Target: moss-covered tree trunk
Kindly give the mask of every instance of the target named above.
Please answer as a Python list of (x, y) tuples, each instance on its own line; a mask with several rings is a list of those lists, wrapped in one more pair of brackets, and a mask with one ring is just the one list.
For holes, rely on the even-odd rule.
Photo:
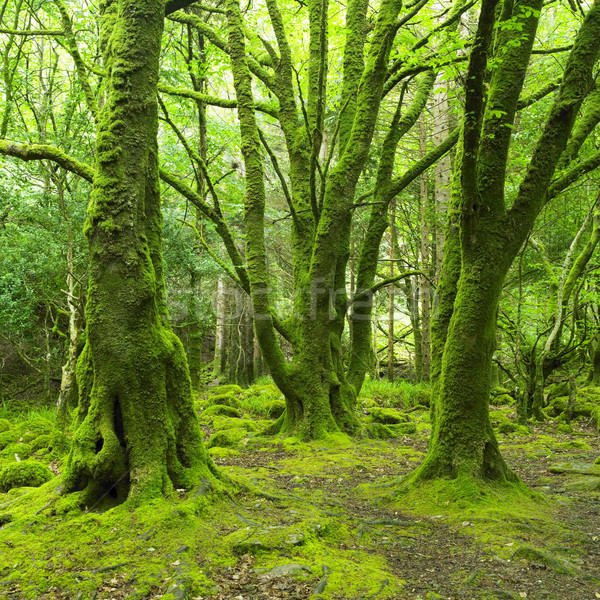
[(164, 14), (163, 0), (110, 0), (103, 4), (100, 27), (106, 73), (106, 97), (98, 121), (96, 167), (86, 229), (90, 255), (90, 281), (87, 306), (87, 342), (77, 364), (79, 402), (72, 448), (65, 471), (65, 491), (81, 491), (82, 501), (90, 507), (104, 498), (137, 502), (181, 487), (186, 488), (216, 473), (203, 445), (192, 403), (190, 377), (182, 345), (169, 326), (165, 305), (161, 245), (161, 221), (157, 149), (157, 78)]
[[(451, 212), (441, 277), (438, 287), (440, 313), (435, 326), (434, 355), (440, 374), (436, 389), (432, 436), (425, 461), (411, 476), (409, 481), (467, 476), (485, 480), (506, 481), (516, 479), (502, 458), (489, 419), (490, 368), (495, 345), (496, 312), (504, 278), (547, 198), (553, 175), (567, 143), (582, 101), (592, 86), (592, 72), (599, 50), (600, 10), (597, 2), (590, 8), (576, 39), (565, 69), (563, 82), (551, 109), (516, 197), (508, 209), (504, 198), (505, 178), (512, 128), (542, 6), (542, 0), (526, 0), (500, 4), (495, 0), (484, 0), (466, 78), (464, 123), (460, 157), (459, 186)], [(494, 50), (502, 52), (502, 59), (487, 82), (488, 54)], [(516, 18), (521, 22), (522, 28), (503, 27), (502, 23)]]

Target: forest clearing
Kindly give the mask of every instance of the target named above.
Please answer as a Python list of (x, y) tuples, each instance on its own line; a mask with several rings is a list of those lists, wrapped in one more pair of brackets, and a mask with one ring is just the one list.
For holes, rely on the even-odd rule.
[(325, 600), (503, 598), (578, 600), (600, 598), (600, 285), (599, 74), (600, 0), (205, 0), (1, 0), (0, 16), (0, 598), (103, 600), (133, 598), (248, 600), (274, 598)]

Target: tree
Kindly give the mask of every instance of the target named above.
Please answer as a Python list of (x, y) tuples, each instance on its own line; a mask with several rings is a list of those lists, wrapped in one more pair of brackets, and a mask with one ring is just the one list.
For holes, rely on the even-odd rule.
[[(85, 230), (89, 245), (90, 276), (86, 314), (86, 344), (76, 366), (79, 399), (73, 443), (65, 471), (65, 492), (81, 492), (81, 501), (89, 505), (105, 497), (138, 502), (180, 487), (189, 487), (205, 479), (215, 481), (219, 476), (201, 441), (201, 435), (192, 404), (190, 379), (183, 347), (169, 326), (164, 289), (157, 138), (157, 98), (158, 70), (165, 9), (162, 0), (110, 0), (102, 4), (99, 21), (104, 73), (104, 101), (99, 111), (85, 72), (78, 71), (88, 107), (97, 123), (95, 169), (48, 145), (31, 146), (1, 142), (2, 152), (26, 159), (50, 159), (94, 183)], [(70, 31), (69, 16), (61, 0), (56, 0), (66, 31)], [(67, 36), (76, 66), (81, 59), (73, 36)]]
[[(506, 197), (506, 171), (511, 143), (511, 133), (530, 59), (543, 4), (542, 0), (528, 0), (500, 3), (496, 0), (483, 0), (476, 37), (470, 57), (465, 86), (465, 109), (457, 186), (445, 244), (445, 254), (439, 286), (439, 305), (434, 344), (443, 347), (439, 388), (435, 401), (434, 420), (428, 453), (423, 464), (412, 474), (412, 481), (440, 478), (474, 477), (483, 480), (508, 481), (516, 478), (501, 456), (488, 414), (490, 367), (495, 346), (496, 314), (503, 281), (542, 207), (581, 173), (597, 166), (598, 156), (578, 163), (566, 162), (566, 170), (554, 177), (562, 154), (577, 137), (578, 129), (571, 135), (577, 114), (593, 83), (593, 71), (600, 43), (600, 6), (594, 2), (582, 23), (568, 58), (561, 84), (518, 190), (511, 200)], [(488, 67), (492, 75), (487, 82)]]
[[(340, 431), (355, 432), (359, 424), (354, 414), (355, 400), (368, 368), (371, 351), (370, 317), (373, 291), (415, 273), (402, 273), (374, 286), (379, 246), (388, 222), (388, 207), (395, 196), (455, 143), (457, 134), (451, 135), (402, 176), (394, 179), (395, 153), (400, 138), (415, 124), (435, 79), (432, 64), (422, 59), (408, 66), (403, 58), (390, 59), (399, 28), (414, 19), (428, 2), (418, 2), (400, 16), (401, 4), (392, 0), (382, 0), (371, 27), (369, 23), (369, 6), (363, 0), (350, 1), (347, 6), (341, 94), (334, 138), (338, 138), (336, 163), (332, 160), (335, 143), (329, 142), (329, 154), (320, 165), (327, 98), (328, 41), (327, 37), (328, 1), (314, 0), (307, 5), (309, 26), (307, 99), (296, 97), (294, 81), (295, 66), (290, 34), (276, 0), (265, 3), (278, 48), (261, 39), (268, 55), (262, 60), (244, 39), (245, 26), (238, 3), (232, 0), (227, 5), (229, 47), (239, 118), (246, 177), (246, 249), (248, 285), (254, 310), (256, 332), (264, 358), (277, 385), (285, 395), (287, 410), (270, 430), (315, 439)], [(279, 101), (277, 116), (285, 139), (291, 187), (283, 180), (292, 221), (292, 246), (294, 250), (294, 314), (285, 320), (278, 319), (269, 301), (264, 229), (265, 194), (263, 165), (260, 150), (262, 142), (273, 163), (277, 162), (258, 126), (251, 74), (255, 75)], [(366, 162), (383, 100), (399, 81), (415, 73), (421, 73), (408, 110), (402, 115), (403, 103), (409, 86), (406, 80), (384, 142), (370, 220), (357, 267), (357, 295), (347, 298), (346, 275), (354, 199), (358, 180)], [(345, 369), (341, 341), (348, 309), (352, 323), (352, 345)], [(454, 26), (464, 8), (464, 2), (456, 2), (440, 30)], [(291, 363), (286, 361), (278, 343), (276, 330), (291, 343), (294, 353)], [(415, 52), (427, 42), (431, 32), (412, 47)]]

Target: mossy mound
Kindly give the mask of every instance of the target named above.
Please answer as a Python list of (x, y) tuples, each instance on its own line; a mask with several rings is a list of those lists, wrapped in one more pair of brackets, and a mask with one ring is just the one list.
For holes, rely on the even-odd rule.
[(208, 392), (209, 396), (213, 397), (221, 395), (235, 395), (243, 393), (243, 390), (240, 386), (232, 384), (226, 385), (221, 385), (209, 388)]
[(511, 556), (511, 560), (519, 559), (523, 559), (535, 565), (542, 566), (550, 569), (559, 574), (574, 574), (580, 569), (564, 558), (550, 553), (546, 551), (531, 547), (523, 546), (515, 551)]
[(395, 424), (406, 423), (410, 420), (407, 415), (394, 409), (382, 408), (372, 407), (374, 408), (369, 409), (369, 414), (373, 422), (388, 425)]
[(495, 406), (499, 406), (510, 405), (514, 404), (514, 399), (510, 393), (508, 389), (499, 386), (493, 389), (490, 393), (490, 404)]
[(504, 412), (497, 410), (493, 410), (495, 411), (490, 411), (490, 419), (493, 427), (497, 429), (501, 433), (513, 433), (519, 430), (519, 424), (512, 422)]
[(4, 492), (17, 487), (38, 487), (50, 480), (53, 476), (50, 470), (42, 464), (33, 460), (24, 460), (24, 461), (13, 463), (6, 466), (0, 472), (0, 491)]
[(1, 419), (0, 420), (0, 434), (1, 434), (13, 428), (13, 426), (9, 420), (3, 418)]
[(54, 428), (53, 422), (43, 417), (35, 417), (23, 422), (20, 428), (22, 435), (33, 435), (34, 438), (40, 435), (50, 435)]
[(8, 445), (12, 444), (17, 443), (20, 438), (19, 432), (15, 429), (10, 429), (0, 433), (0, 450), (5, 449)]
[(277, 550), (284, 551), (294, 547), (303, 545), (306, 541), (307, 535), (304, 531), (296, 527), (274, 526), (269, 526), (252, 530), (248, 527), (237, 531), (229, 535), (225, 539), (225, 543), (231, 546), (233, 553), (239, 556), (247, 554), (254, 556), (265, 553)]
[(207, 448), (220, 447), (234, 447), (249, 434), (246, 429), (240, 428), (231, 428), (219, 431), (218, 431), (211, 436), (207, 444)]
[(240, 400), (230, 393), (223, 394), (218, 394), (210, 397), (206, 403), (208, 407), (217, 406), (227, 406), (235, 408), (239, 408), (241, 404)]
[[(584, 417), (588, 418), (592, 417), (595, 407), (600, 406), (600, 388), (584, 388), (577, 390), (576, 399), (571, 413), (572, 418)], [(546, 414), (553, 418), (562, 419), (566, 418), (566, 414), (568, 409), (569, 396), (559, 396), (551, 399), (548, 406), (545, 410)]]
[(245, 419), (218, 415), (211, 418), (210, 425), (211, 423), (212, 428), (218, 431), (235, 428), (240, 428), (250, 432), (258, 431), (260, 429), (260, 425), (256, 422), (250, 419)]
[(377, 439), (389, 439), (398, 437), (402, 435), (411, 435), (417, 433), (417, 424), (410, 422), (404, 423), (386, 424), (374, 422), (367, 425), (367, 433), (369, 437)]
[(47, 449), (51, 449), (52, 443), (52, 436), (48, 434), (43, 434), (34, 438), (30, 443), (31, 448), (34, 453), (40, 450)]
[(17, 455), (21, 461), (30, 457), (32, 453), (32, 448), (29, 444), (21, 443), (15, 443), (7, 446), (4, 449), (0, 454), (1, 455), (11, 457)]
[(201, 420), (205, 420), (210, 417), (219, 415), (228, 417), (233, 418), (240, 418), (240, 413), (238, 409), (232, 406), (226, 405), (217, 404), (207, 407), (203, 412), (201, 416)]
[(278, 419), (282, 415), (286, 408), (286, 404), (284, 400), (272, 400), (268, 402), (264, 405), (264, 414), (270, 419)]
[(233, 456), (239, 456), (241, 453), (238, 451), (228, 447), (212, 446), (208, 451), (209, 455), (214, 458), (218, 459), (227, 458)]

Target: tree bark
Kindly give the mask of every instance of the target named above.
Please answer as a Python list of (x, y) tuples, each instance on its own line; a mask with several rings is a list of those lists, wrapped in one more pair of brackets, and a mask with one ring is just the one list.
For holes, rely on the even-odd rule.
[(189, 372), (182, 344), (170, 329), (165, 303), (161, 246), (161, 221), (157, 150), (157, 90), (158, 66), (163, 25), (164, 2), (160, 0), (113, 0), (105, 3), (99, 20), (106, 73), (106, 100), (101, 110), (97, 132), (96, 170), (85, 231), (89, 242), (90, 280), (87, 308), (87, 342), (77, 364), (79, 404), (72, 447), (65, 470), (65, 492), (81, 491), (83, 503), (90, 507), (106, 500), (139, 502), (181, 487), (188, 488), (205, 478), (215, 480), (216, 471), (203, 446), (199, 426), (193, 409)]

